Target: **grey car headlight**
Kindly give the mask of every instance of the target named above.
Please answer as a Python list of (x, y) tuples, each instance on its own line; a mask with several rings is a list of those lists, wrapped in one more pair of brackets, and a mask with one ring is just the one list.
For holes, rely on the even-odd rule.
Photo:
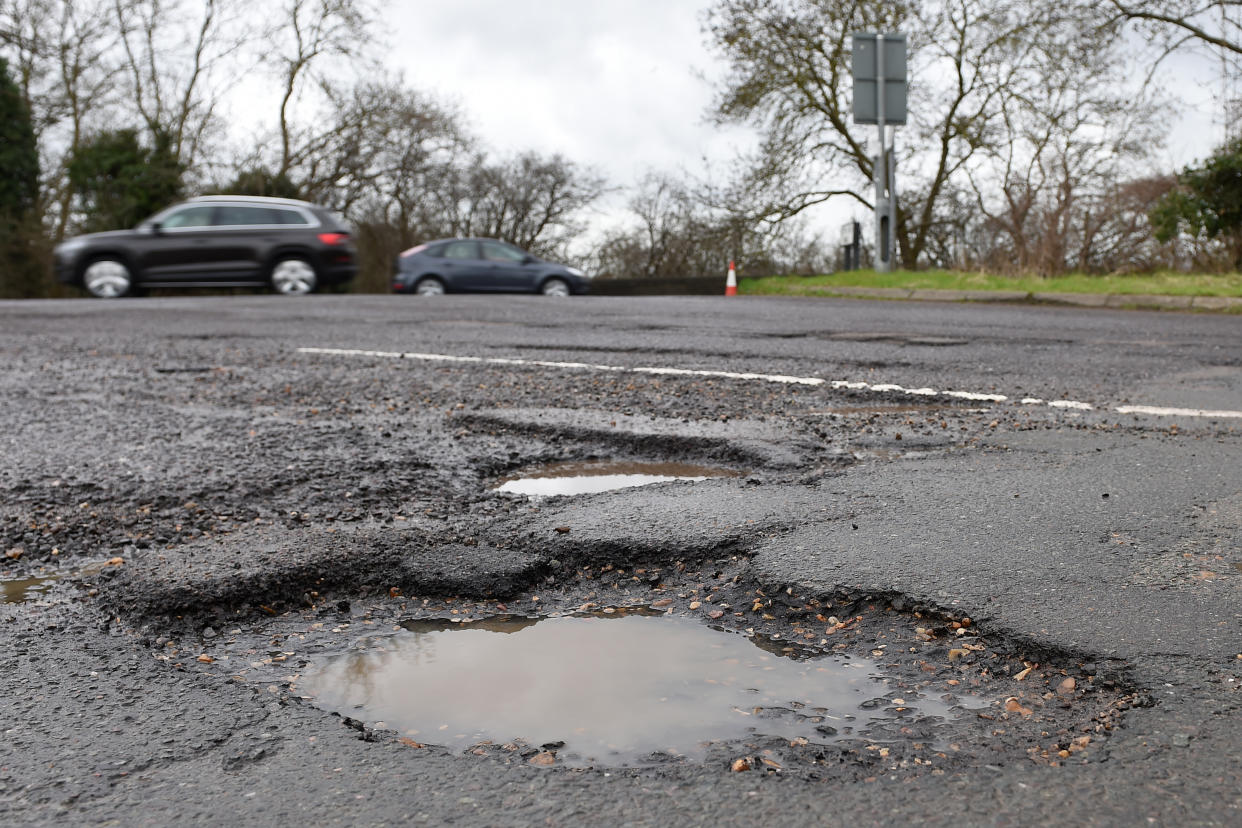
[(585, 277), (585, 273), (581, 270), (576, 268), (571, 267), (567, 267), (566, 270), (569, 274), (580, 277)]

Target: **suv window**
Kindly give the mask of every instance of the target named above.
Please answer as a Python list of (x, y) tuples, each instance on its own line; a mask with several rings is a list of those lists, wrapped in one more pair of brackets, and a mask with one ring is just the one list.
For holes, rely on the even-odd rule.
[(270, 212), (275, 220), (271, 223), (277, 224), (290, 225), (307, 225), (308, 221), (302, 213), (294, 210), (275, 208), (271, 208)]
[(201, 227), (207, 227), (212, 225), (211, 217), (215, 206), (205, 205), (184, 208), (172, 213), (162, 220), (161, 225), (164, 229)]
[(306, 224), (305, 218), (295, 211), (284, 209), (252, 206), (230, 205), (224, 205), (219, 208), (215, 223), (219, 226), (260, 226)]
[(496, 242), (482, 242), (481, 246), (484, 259), (492, 261), (522, 263), (525, 259), (526, 255), (524, 251)]
[(442, 253), (442, 257), (450, 259), (474, 259), (478, 258), (477, 247), (476, 243), (471, 241), (458, 241), (446, 245)]

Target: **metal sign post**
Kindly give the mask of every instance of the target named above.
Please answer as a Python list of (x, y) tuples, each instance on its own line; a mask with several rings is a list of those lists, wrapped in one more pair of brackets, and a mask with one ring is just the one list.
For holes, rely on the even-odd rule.
[(878, 128), (879, 150), (873, 161), (873, 182), (875, 190), (876, 271), (889, 273), (894, 267), (893, 251), (896, 221), (895, 156), (889, 144), (886, 127), (890, 124), (894, 126), (906, 123), (906, 37), (902, 34), (858, 33), (853, 36), (853, 59), (854, 123), (865, 124), (875, 123)]
[(844, 271), (852, 271), (860, 269), (861, 226), (858, 221), (851, 220), (842, 226), (840, 238), (841, 255), (840, 260), (840, 269)]

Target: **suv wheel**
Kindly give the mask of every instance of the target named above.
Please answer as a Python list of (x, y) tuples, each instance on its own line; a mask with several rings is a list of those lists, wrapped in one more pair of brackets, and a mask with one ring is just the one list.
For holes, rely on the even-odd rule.
[(120, 260), (109, 257), (93, 260), (83, 271), (83, 285), (90, 294), (99, 298), (117, 298), (129, 294), (133, 288), (133, 278), (128, 267)]
[(301, 257), (287, 257), (279, 260), (274, 264), (271, 271), (270, 280), (273, 289), (282, 294), (292, 296), (309, 294), (314, 290), (317, 284), (317, 277), (314, 269), (310, 263)]

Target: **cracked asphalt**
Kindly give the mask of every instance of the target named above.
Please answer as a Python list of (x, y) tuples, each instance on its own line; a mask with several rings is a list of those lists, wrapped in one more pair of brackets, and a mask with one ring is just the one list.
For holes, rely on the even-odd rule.
[[(309, 824), (969, 824), (1232, 825), (1242, 821), (1242, 532), (1242, 418), (1224, 415), (1242, 409), (1242, 330), (1236, 317), (1187, 313), (797, 299), (452, 297), (233, 297), (0, 303), (0, 406), (7, 424), (0, 473), (0, 581), (40, 580), (42, 589), (0, 604), (0, 818), (7, 824), (247, 824), (294, 820)], [(495, 615), (558, 616), (610, 607), (643, 608), (722, 626), (777, 654), (791, 648), (876, 658), (886, 667), (879, 702), (890, 716), (854, 739), (721, 739), (700, 762), (667, 757), (639, 768), (570, 768), (521, 738), (464, 751), (414, 742), (366, 717), (321, 710), (300, 679), (323, 658), (380, 642), (416, 619), (468, 624)], [(545, 463), (600, 459), (692, 462), (729, 468), (739, 476), (537, 501), (491, 490), (498, 479)], [(944, 721), (909, 719), (898, 700), (912, 693), (971, 693), (987, 705)], [(308, 352), (303, 347), (527, 361), (504, 364)], [(1128, 404), (1220, 411), (1209, 417), (1120, 414)], [(1004, 401), (875, 390), (877, 385), (1006, 396)], [(823, 378), (819, 386), (709, 375), (713, 372)], [(1086, 402), (1090, 410), (1021, 403), (1024, 398)], [(462, 682), (506, 682), (483, 664)], [(605, 370), (602, 366), (710, 372), (695, 374)]]

